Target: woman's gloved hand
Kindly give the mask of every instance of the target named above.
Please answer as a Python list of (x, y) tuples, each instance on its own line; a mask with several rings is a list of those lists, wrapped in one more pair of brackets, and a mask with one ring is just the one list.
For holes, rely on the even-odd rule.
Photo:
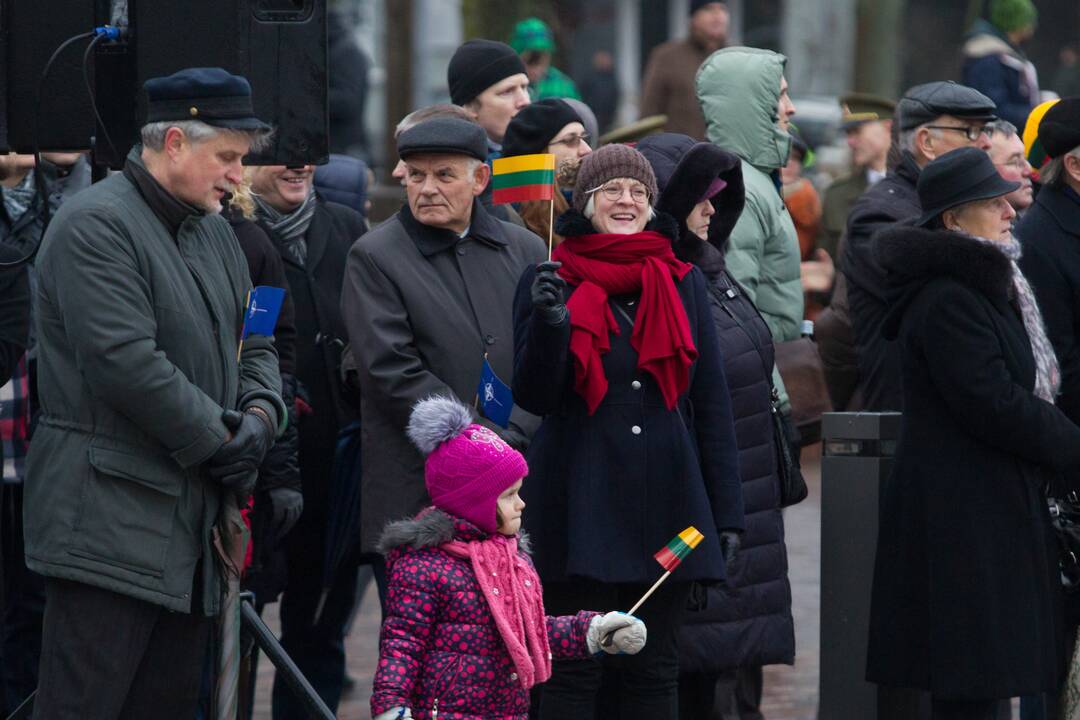
[(647, 638), (647, 630), (645, 625), (639, 618), (617, 611), (595, 616), (590, 623), (587, 633), (587, 643), (590, 653), (595, 655), (602, 651), (611, 654), (636, 654), (645, 646)]
[(565, 280), (558, 275), (557, 270), (562, 267), (560, 262), (548, 261), (537, 265), (537, 272), (531, 287), (531, 298), (535, 313), (546, 323), (553, 326), (562, 324), (567, 315), (567, 309), (563, 300), (563, 291), (566, 286)]

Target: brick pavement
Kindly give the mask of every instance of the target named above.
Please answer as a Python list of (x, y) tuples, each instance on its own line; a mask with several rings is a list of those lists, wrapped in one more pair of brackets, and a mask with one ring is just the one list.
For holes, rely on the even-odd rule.
[[(785, 512), (785, 518), (796, 627), (796, 663), (794, 667), (777, 666), (766, 668), (763, 713), (768, 720), (814, 720), (817, 706), (820, 586), (820, 446), (808, 448), (803, 455), (803, 470), (810, 492), (809, 499)], [(355, 690), (340, 706), (338, 716), (342, 720), (370, 720), (368, 705), (377, 650), (379, 619), (378, 603), (374, 588), (370, 586), (362, 601), (361, 608), (347, 643), (348, 671), (358, 681)], [(256, 720), (270, 720), (269, 700), (273, 669), (263, 661), (260, 666), (255, 713)], [(276, 628), (276, 604), (265, 612), (269, 624)]]

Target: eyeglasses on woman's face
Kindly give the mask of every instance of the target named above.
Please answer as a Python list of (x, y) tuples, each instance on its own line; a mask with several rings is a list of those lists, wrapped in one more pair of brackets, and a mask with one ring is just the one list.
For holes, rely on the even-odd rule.
[(639, 183), (633, 183), (609, 182), (589, 192), (600, 192), (608, 202), (618, 202), (628, 191), (632, 201), (637, 204), (646, 204), (649, 200), (649, 193), (646, 187)]
[(576, 151), (580, 146), (582, 142), (587, 142), (590, 138), (589, 134), (585, 133), (566, 136), (563, 138), (551, 141), (548, 145), (565, 145), (568, 149)]

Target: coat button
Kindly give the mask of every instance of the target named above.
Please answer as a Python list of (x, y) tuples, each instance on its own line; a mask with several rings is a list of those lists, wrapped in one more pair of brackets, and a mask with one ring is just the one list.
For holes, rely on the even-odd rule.
[(640, 390), (642, 386), (641, 382), (637, 380), (634, 380), (631, 384), (632, 389), (636, 390)]
[(633, 425), (635, 426), (632, 426), (631, 431), (634, 435), (640, 435), (642, 431), (641, 427), (637, 425)]
[(457, 248), (457, 254), (460, 256), (465, 256), (466, 254), (466, 249), (462, 247), (458, 247), (460, 248)]
[(515, 682), (518, 678), (518, 673), (514, 672), (510, 674), (510, 680)]
[(496, 341), (496, 340), (495, 336), (491, 334), (487, 334), (486, 336), (485, 334), (485, 342), (489, 345), (494, 345)]

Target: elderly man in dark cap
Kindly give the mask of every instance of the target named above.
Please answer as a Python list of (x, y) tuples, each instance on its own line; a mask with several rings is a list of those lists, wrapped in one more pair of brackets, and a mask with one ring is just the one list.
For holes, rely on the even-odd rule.
[(1023, 247), (1023, 255), (1019, 264), (1035, 291), (1049, 337), (1061, 365), (1062, 381), (1057, 403), (1074, 423), (1080, 424), (1080, 309), (1075, 301), (1080, 294), (1080, 98), (1065, 98), (1046, 113), (1039, 128), (1039, 138), (1050, 159), (1040, 172), (1042, 187), (1034, 202), (1017, 225), (1015, 232)]
[[(516, 284), (526, 268), (545, 259), (545, 244), (525, 229), (493, 218), (477, 199), (489, 181), (485, 132), (474, 123), (442, 117), (420, 123), (399, 135), (397, 149), (406, 166), (407, 204), (389, 220), (356, 241), (348, 257), (341, 309), (360, 371), (362, 431), (362, 552), (372, 552), (387, 521), (412, 515), (429, 503), (424, 483), (423, 458), (404, 433), (413, 404), (433, 394), (454, 398), (473, 406), (485, 357), (501, 380), (509, 385), (513, 371), (513, 332), (511, 310)], [(515, 407), (505, 430), (481, 418), (515, 447), (524, 447), (537, 419)]]
[(838, 284), (839, 300), (850, 308), (857, 358), (858, 378), (853, 393), (849, 383), (839, 397), (833, 385), (833, 402), (840, 407), (852, 406), (869, 411), (900, 411), (901, 407), (899, 355), (880, 334), (886, 311), (885, 285), (882, 272), (872, 255), (870, 238), (880, 229), (922, 213), (915, 187), (922, 168), (936, 158), (954, 149), (971, 146), (989, 151), (990, 139), (987, 123), (994, 119), (994, 103), (982, 93), (965, 86), (949, 81), (928, 83), (911, 88), (898, 103), (894, 122), (898, 123), (898, 163), (885, 178), (867, 191), (856, 203), (848, 220), (846, 238), (839, 259), (846, 286)]
[(253, 115), (249, 82), (218, 68), (198, 68), (147, 81), (148, 120), (122, 171), (65, 203), (50, 225), (39, 254), (36, 302), (42, 416), (29, 453), (24, 512), (27, 567), (46, 577), (46, 608), (35, 718), (193, 718), (199, 693), (210, 617), (218, 613), (222, 584), (213, 547), (219, 515), (250, 495), (258, 467), (285, 420), (276, 353), (270, 337), (250, 336), (237, 353), (250, 283), (246, 262), (227, 221), (218, 214), (222, 201), (242, 178), (241, 160), (270, 130)]

